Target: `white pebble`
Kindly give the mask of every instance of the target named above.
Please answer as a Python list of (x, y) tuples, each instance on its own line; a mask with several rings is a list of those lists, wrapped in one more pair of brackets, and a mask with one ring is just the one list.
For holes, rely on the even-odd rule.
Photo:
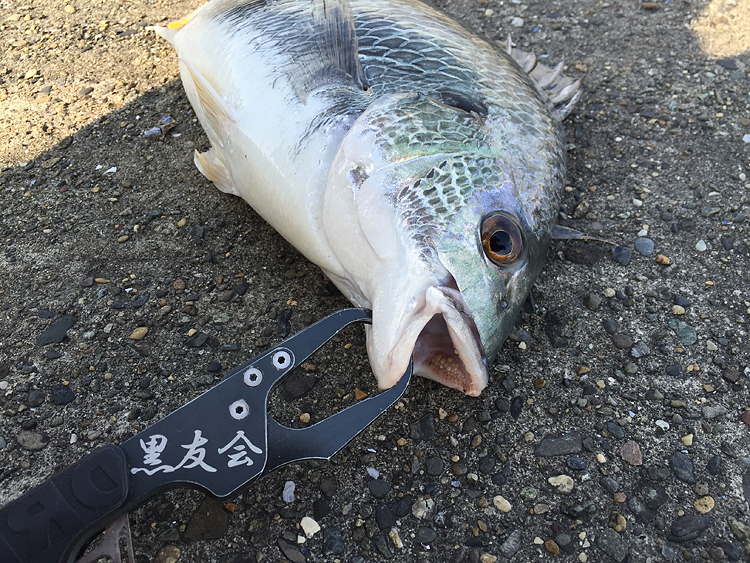
[(658, 426), (664, 431), (666, 432), (670, 427), (669, 423), (663, 420), (659, 419), (654, 423)]
[(321, 528), (317, 522), (313, 519), (306, 516), (301, 519), (300, 525), (304, 532), (307, 538), (312, 538), (315, 534), (319, 532)]
[(558, 492), (563, 493), (568, 493), (572, 491), (574, 487), (574, 481), (571, 477), (567, 475), (562, 474), (557, 476), (548, 478), (549, 484), (556, 488)]
[(619, 137), (615, 137), (615, 142), (621, 142), (622, 140), (622, 138), (618, 136)]
[(412, 506), (412, 514), (415, 518), (422, 519), (426, 518), (430, 514), (434, 508), (435, 503), (431, 498), (427, 499), (423, 498), (419, 498)]
[(743, 141), (746, 143), (750, 143), (750, 134), (745, 134), (743, 137)]
[(511, 508), (512, 508), (510, 503), (503, 497), (498, 495), (493, 498), (493, 503), (496, 508), (500, 511), (506, 513), (510, 512)]
[(702, 252), (706, 251), (707, 247), (707, 246), (704, 240), (700, 240), (696, 243), (695, 248), (697, 251)]
[(641, 237), (646, 237), (648, 234), (648, 230), (646, 229), (642, 229), (638, 232), (638, 236)]
[(632, 202), (636, 207), (640, 207), (643, 205), (643, 201), (636, 198), (634, 198)]
[(294, 493), (296, 485), (293, 481), (287, 481), (284, 486), (282, 498), (287, 503), (291, 503), (295, 501), (295, 495)]
[(403, 549), (403, 542), (401, 539), (397, 529), (396, 528), (392, 528), (389, 533), (389, 537), (394, 545), (397, 549)]
[[(524, 19), (520, 17), (513, 17), (511, 21), (511, 25), (515, 27), (522, 27), (524, 24)], [(750, 141), (746, 141), (746, 142), (750, 142)]]
[(373, 467), (367, 467), (367, 472), (373, 479), (377, 479), (378, 478), (380, 474), (378, 470), (377, 470)]

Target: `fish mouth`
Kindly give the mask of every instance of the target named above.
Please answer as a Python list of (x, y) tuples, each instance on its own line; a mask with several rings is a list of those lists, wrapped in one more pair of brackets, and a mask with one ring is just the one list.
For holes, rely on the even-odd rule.
[(431, 285), (416, 300), (416, 305), (401, 324), (402, 328), (395, 335), (379, 378), (380, 388), (386, 388), (395, 384), (405, 370), (411, 357), (414, 362), (414, 373), (461, 391), (471, 396), (478, 396), (488, 383), (487, 363), (477, 327), (458, 289), (447, 285)]

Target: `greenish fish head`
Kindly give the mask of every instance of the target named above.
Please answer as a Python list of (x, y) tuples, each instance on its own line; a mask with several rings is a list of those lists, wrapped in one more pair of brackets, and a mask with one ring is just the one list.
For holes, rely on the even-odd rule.
[(413, 358), (415, 373), (477, 397), (488, 384), (488, 363), (492, 361), (511, 330), (518, 313), (542, 267), (556, 213), (561, 179), (559, 157), (548, 158), (542, 150), (518, 150), (519, 135), (504, 133), (511, 141), (499, 148), (478, 116), (453, 109), (419, 95), (392, 95), (375, 101), (347, 133), (329, 174), (324, 203), (324, 222), (327, 238), (344, 274), (328, 274), (354, 303), (373, 309), (373, 323), (366, 328), (369, 359), (381, 389), (395, 385)]
[(491, 363), (514, 326), (515, 321), (543, 266), (551, 235), (551, 228), (533, 227), (527, 219), (512, 181), (507, 178), (493, 190), (476, 190), (463, 207), (453, 215), (433, 241), (440, 264), (448, 271), (474, 323), (486, 361)]

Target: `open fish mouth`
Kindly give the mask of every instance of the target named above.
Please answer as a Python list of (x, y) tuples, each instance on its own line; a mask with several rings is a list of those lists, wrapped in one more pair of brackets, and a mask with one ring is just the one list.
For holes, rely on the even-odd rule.
[[(471, 396), (478, 396), (488, 383), (487, 363), (476, 325), (459, 291), (451, 287), (443, 285), (433, 285), (426, 289), (401, 329), (388, 355), (385, 373), (402, 372), (395, 367), (408, 364), (409, 357), (413, 357), (415, 373), (461, 391)], [(381, 386), (390, 386), (393, 382), (381, 381)]]

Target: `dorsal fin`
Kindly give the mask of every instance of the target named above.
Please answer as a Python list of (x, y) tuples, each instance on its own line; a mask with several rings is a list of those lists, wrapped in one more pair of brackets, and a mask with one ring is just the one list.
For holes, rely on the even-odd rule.
[(343, 72), (352, 78), (360, 88), (365, 90), (366, 86), (358, 58), (358, 44), (353, 13), (348, 0), (313, 0), (314, 4), (313, 10), (316, 34), (314, 43), (323, 56), (315, 66), (322, 64)]
[(230, 28), (229, 33), (241, 33), (244, 28), (264, 29), (264, 35), (283, 47), (283, 53), (290, 61), (282, 68), (294, 85), (296, 91), (303, 100), (313, 91), (323, 86), (334, 84), (363, 90), (367, 87), (360, 66), (358, 55), (358, 46), (353, 13), (348, 0), (227, 0), (208, 7), (207, 14), (227, 23)]
[(505, 50), (533, 80), (538, 89), (546, 98), (550, 107), (556, 111), (561, 119), (567, 117), (580, 97), (583, 90), (581, 80), (574, 80), (562, 74), (564, 61), (560, 61), (555, 68), (551, 68), (539, 62), (536, 56), (532, 53), (515, 48), (509, 34)]

